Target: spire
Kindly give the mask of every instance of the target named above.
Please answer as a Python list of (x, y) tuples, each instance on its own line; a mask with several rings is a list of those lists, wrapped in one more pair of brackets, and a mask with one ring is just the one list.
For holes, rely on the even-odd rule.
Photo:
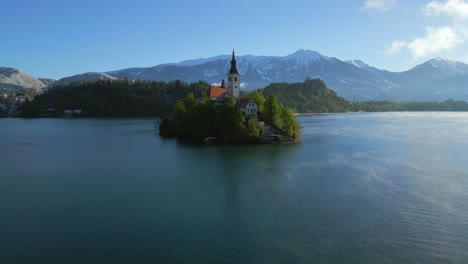
[(231, 68), (229, 72), (229, 74), (238, 74), (237, 68), (236, 66), (236, 62), (234, 48), (233, 50), (231, 64)]

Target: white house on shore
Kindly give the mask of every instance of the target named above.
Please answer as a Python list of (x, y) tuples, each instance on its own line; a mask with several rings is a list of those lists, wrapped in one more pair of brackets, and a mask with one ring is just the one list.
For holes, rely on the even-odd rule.
[(82, 114), (82, 110), (80, 109), (76, 109), (74, 110), (64, 110), (64, 113), (63, 113), (65, 117), (80, 116)]

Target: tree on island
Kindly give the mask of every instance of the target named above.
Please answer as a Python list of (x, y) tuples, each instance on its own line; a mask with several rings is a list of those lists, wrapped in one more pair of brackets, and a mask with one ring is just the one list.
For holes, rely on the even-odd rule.
[(254, 91), (250, 91), (246, 96), (246, 98), (253, 100), (257, 105), (258, 106), (258, 110), (259, 112), (263, 112), (263, 110), (264, 104), (266, 100), (263, 94), (262, 90), (252, 90)]
[(299, 139), (300, 133), (300, 125), (297, 119), (294, 114), (294, 110), (292, 108), (284, 106), (279, 102), (277, 96), (273, 95), (269, 96), (268, 99), (265, 99), (262, 89), (250, 91), (246, 96), (247, 98), (251, 99), (257, 103), (260, 115), (278, 127), (282, 129), (292, 137), (296, 140)]
[(284, 106), (278, 102), (276, 96), (270, 96), (265, 102), (264, 106), (264, 110), (263, 114), (266, 119), (271, 122), (278, 127), (282, 129), (288, 134), (296, 140), (300, 137), (300, 125), (294, 114), (294, 112), (292, 108)]
[(203, 96), (200, 100), (196, 100), (193, 94), (189, 93), (182, 99), (177, 101), (174, 107), (171, 117), (166, 117), (161, 120), (159, 128), (160, 135), (164, 137), (174, 137), (193, 142), (201, 142), (208, 137), (216, 137), (218, 143), (225, 144), (254, 143), (259, 143), (261, 127), (259, 123), (254, 119), (246, 120), (244, 114), (236, 104), (235, 98), (229, 97), (219, 103), (214, 103), (208, 96)]
[[(218, 143), (225, 144), (250, 143), (261, 143), (261, 138), (262, 126), (256, 118), (246, 119), (244, 113), (238, 106), (235, 99), (231, 97), (226, 97), (222, 102), (214, 102), (205, 95), (197, 101), (193, 94), (189, 93), (184, 98), (177, 101), (172, 112), (172, 116), (163, 118), (160, 123), (159, 128), (161, 137), (173, 137), (194, 142), (201, 142), (208, 137), (216, 137)], [(246, 98), (251, 98), (262, 105), (263, 111), (258, 114), (266, 120), (270, 122), (282, 129), (293, 138), (297, 140), (300, 134), (300, 127), (292, 109), (281, 105), (274, 95), (265, 100), (262, 93), (258, 91), (251, 91)]]

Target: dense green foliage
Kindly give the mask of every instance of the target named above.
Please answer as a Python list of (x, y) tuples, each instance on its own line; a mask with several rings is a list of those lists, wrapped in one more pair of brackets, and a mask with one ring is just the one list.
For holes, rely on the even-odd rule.
[(266, 100), (263, 94), (262, 90), (252, 90), (254, 91), (250, 91), (245, 97), (251, 99), (257, 104), (259, 113), (260, 112), (264, 112), (263, 111), (264, 104)]
[(276, 96), (273, 95), (268, 97), (265, 101), (262, 112), (260, 113), (264, 118), (283, 130), (289, 135), (295, 139), (295, 140), (299, 139), (300, 133), (300, 125), (296, 117), (295, 117), (293, 109), (289, 107), (286, 107), (279, 103)]
[(282, 124), (282, 129), (291, 136), (292, 136), (293, 139), (298, 140), (300, 136), (301, 131), (300, 124), (296, 117), (292, 108), (287, 107), (283, 107), (282, 110), (281, 114)]
[(259, 115), (261, 116), (283, 130), (292, 137), (296, 140), (299, 139), (300, 133), (300, 125), (297, 119), (294, 114), (294, 111), (291, 107), (285, 106), (278, 102), (278, 99), (276, 95), (270, 95), (266, 100), (263, 94), (263, 90), (254, 90), (248, 93), (246, 97), (251, 99), (257, 103), (259, 111)]
[(210, 85), (204, 82), (188, 84), (182, 81), (162, 82), (156, 81), (104, 80), (102, 81), (73, 83), (69, 85), (55, 87), (46, 91), (42, 94), (36, 96), (32, 102), (26, 103), (23, 107), (23, 115), (28, 116), (40, 116), (46, 114), (48, 109), (53, 108), (57, 114), (61, 115), (65, 109), (80, 109), (86, 112), (88, 116), (125, 117), (150, 116), (158, 116), (167, 115), (172, 109), (176, 101), (191, 92), (198, 98), (205, 94)]
[(264, 88), (262, 92), (266, 98), (272, 95), (277, 96), (279, 102), (284, 105), (293, 108), (295, 112), (302, 113), (307, 113), (314, 112), (318, 113), (325, 112), (343, 112), (350, 111), (352, 107), (351, 103), (340, 97), (333, 91), (327, 88), (324, 82), (319, 79), (308, 79), (301, 83), (273, 83)]
[(265, 101), (262, 114), (263, 114), (264, 118), (281, 128), (282, 126), (283, 121), (281, 117), (282, 110), (283, 106), (278, 103), (277, 98), (276, 96), (269, 96), (267, 100)]
[(174, 107), (171, 117), (166, 117), (161, 120), (159, 128), (160, 135), (164, 137), (173, 137), (194, 142), (202, 142), (207, 137), (216, 137), (218, 143), (224, 144), (241, 143), (258, 143), (260, 139), (261, 125), (254, 119), (246, 120), (243, 113), (237, 105), (235, 100), (231, 96), (218, 104), (213, 102), (210, 98), (203, 96), (200, 100), (196, 100), (193, 93), (189, 93), (182, 99), (177, 101)]

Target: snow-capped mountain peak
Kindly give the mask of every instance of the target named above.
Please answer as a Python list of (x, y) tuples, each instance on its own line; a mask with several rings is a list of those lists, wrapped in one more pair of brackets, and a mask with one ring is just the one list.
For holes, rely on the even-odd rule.
[(300, 49), (292, 54), (286, 56), (286, 59), (292, 59), (298, 61), (296, 62), (300, 62), (304, 63), (318, 60), (324, 58), (324, 59), (328, 59), (329, 58), (325, 56), (316, 51)]
[(441, 76), (448, 76), (453, 75), (468, 74), (468, 65), (458, 61), (454, 61), (438, 57), (425, 62), (415, 67), (409, 71), (420, 71), (429, 72), (433, 71), (437, 74)]
[(454, 61), (438, 57), (425, 62), (415, 67), (416, 68), (424, 67), (443, 68), (451, 68), (451, 69), (455, 68), (460, 65), (464, 65), (466, 64), (456, 61)]
[(372, 67), (362, 61), (360, 60), (346, 60), (348, 61), (344, 61), (347, 63), (363, 69), (369, 68)]

